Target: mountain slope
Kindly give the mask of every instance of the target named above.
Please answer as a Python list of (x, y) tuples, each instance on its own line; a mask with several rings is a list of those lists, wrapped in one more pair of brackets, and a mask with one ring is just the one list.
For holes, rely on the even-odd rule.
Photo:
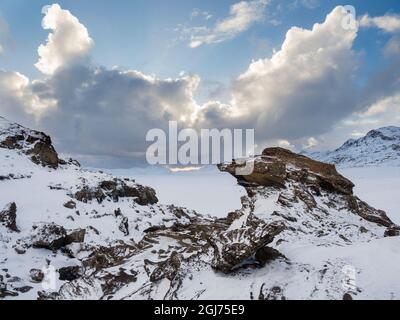
[(334, 164), (343, 167), (384, 166), (382, 165), (395, 166), (400, 166), (400, 128), (391, 126), (370, 131), (366, 136), (356, 140), (353, 139), (349, 140), (339, 148), (333, 151), (320, 153), (304, 153), (307, 155), (316, 160)]
[[(46, 135), (3, 121), (0, 134), (0, 299), (274, 299), (342, 299), (345, 294), (358, 298), (400, 298), (400, 285), (397, 275), (400, 253), (399, 229), (384, 212), (373, 208), (352, 194), (353, 184), (338, 173), (333, 166), (320, 163), (282, 149), (268, 149), (260, 156), (247, 160), (255, 163), (254, 174), (244, 177), (236, 177), (248, 194), (242, 198), (242, 208), (221, 219), (200, 215), (191, 210), (159, 204), (154, 190), (140, 185), (129, 179), (116, 178), (104, 173), (85, 170), (72, 161), (59, 160), (48, 163), (38, 150), (54, 150)], [(236, 163), (225, 163), (219, 169), (235, 175)]]

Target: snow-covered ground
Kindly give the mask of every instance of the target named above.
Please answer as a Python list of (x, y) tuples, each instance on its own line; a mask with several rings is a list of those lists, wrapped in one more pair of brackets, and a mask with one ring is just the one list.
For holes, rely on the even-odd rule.
[(355, 185), (354, 193), (369, 204), (377, 208), (386, 211), (388, 215), (395, 223), (400, 224), (400, 167), (367, 167), (365, 168), (340, 168), (338, 169), (340, 173), (351, 180)]
[[(277, 163), (285, 164), (285, 188), (273, 188), (261, 185), (250, 189), (252, 197), (243, 197), (243, 208), (239, 199), (246, 193), (228, 173), (221, 172), (215, 167), (206, 167), (197, 171), (171, 172), (162, 168), (115, 170), (110, 171), (121, 177), (130, 177), (140, 183), (154, 187), (161, 202), (196, 209), (199, 213), (225, 217), (231, 211), (241, 208), (227, 219), (215, 220), (192, 211), (155, 203), (154, 190), (137, 185), (132, 179), (117, 179), (107, 173), (81, 168), (71, 161), (56, 161), (56, 168), (40, 165), (31, 153), (38, 139), (46, 149), (38, 155), (47, 161), (53, 153), (47, 136), (13, 124), (8, 124), (0, 118), (0, 139), (3, 127), (3, 140), (8, 142), (0, 150), (0, 298), (13, 299), (36, 299), (40, 291), (47, 298), (74, 299), (277, 299), (342, 299), (346, 292), (356, 299), (400, 299), (400, 236), (384, 237), (395, 230), (388, 218), (351, 195), (348, 181), (334, 174), (335, 178), (330, 177), (328, 168), (316, 167), (288, 151), (268, 150), (276, 156), (252, 159), (262, 173), (264, 166), (279, 167)], [(391, 219), (400, 224), (400, 202), (397, 198), (399, 193), (400, 167), (390, 167), (386, 164), (376, 168), (338, 169), (342, 174), (355, 182), (355, 194), (377, 208), (385, 210)], [(53, 267), (54, 286), (47, 288), (30, 274), (48, 266)], [(266, 235), (275, 238), (268, 246), (283, 255), (263, 266), (265, 254)], [(322, 177), (334, 182), (334, 189), (324, 188), (318, 180)], [(72, 281), (60, 276), (66, 272), (78, 277)], [(235, 166), (227, 164), (222, 169), (232, 173)], [(305, 167), (308, 171), (307, 181), (303, 181)]]
[(157, 191), (157, 196), (162, 204), (173, 204), (194, 210), (202, 214), (206, 214), (218, 217), (226, 217), (228, 213), (241, 208), (241, 198), (245, 193), (245, 189), (237, 185), (237, 181), (230, 174), (219, 171), (216, 166), (207, 166), (198, 171), (171, 172), (167, 169), (155, 168), (150, 167), (145, 169), (137, 168), (129, 169), (105, 170), (117, 176), (134, 178), (138, 183), (152, 187)]

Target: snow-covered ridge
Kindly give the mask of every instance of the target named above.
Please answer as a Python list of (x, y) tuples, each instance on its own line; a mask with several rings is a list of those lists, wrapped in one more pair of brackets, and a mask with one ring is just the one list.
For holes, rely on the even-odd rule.
[(341, 167), (353, 167), (376, 166), (400, 166), (400, 128), (398, 127), (390, 126), (370, 131), (367, 135), (357, 140), (353, 139), (348, 140), (339, 148), (333, 151), (308, 153), (306, 151), (304, 154), (314, 159), (328, 163), (332, 163)]

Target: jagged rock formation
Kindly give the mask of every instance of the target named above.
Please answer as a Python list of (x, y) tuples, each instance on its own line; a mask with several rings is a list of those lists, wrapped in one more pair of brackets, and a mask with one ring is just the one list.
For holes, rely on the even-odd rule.
[(367, 135), (356, 140), (354, 138), (347, 141), (339, 148), (333, 151), (323, 152), (315, 152), (309, 153), (305, 152), (304, 154), (316, 160), (334, 164), (343, 167), (354, 167), (377, 166), (389, 165), (390, 166), (400, 166), (400, 128), (392, 126), (393, 127), (386, 127), (370, 131)]
[[(2, 207), (13, 201), (18, 207), (18, 233), (13, 231), (15, 221), (12, 206), (6, 206), (0, 225), (0, 298), (10, 299), (18, 295), (30, 299), (197, 299), (219, 298), (232, 299), (306, 299), (321, 298), (342, 299), (346, 294), (355, 297), (369, 293), (368, 287), (343, 288), (338, 280), (342, 267), (351, 262), (345, 254), (347, 249), (397, 234), (398, 229), (384, 213), (369, 206), (353, 195), (353, 184), (337, 173), (334, 166), (317, 162), (282, 149), (267, 149), (260, 156), (247, 160), (255, 162), (255, 170), (250, 176), (237, 176), (238, 182), (247, 189), (248, 196), (242, 198), (243, 207), (221, 219), (201, 215), (191, 210), (170, 205), (159, 204), (154, 190), (137, 184), (133, 180), (117, 178), (104, 173), (87, 171), (70, 162), (59, 162), (56, 167), (30, 161), (31, 155), (7, 144), (0, 147), (0, 176), (11, 177), (0, 181), (0, 194), (7, 195), (6, 203), (0, 203)], [(220, 164), (220, 169), (234, 174), (237, 163)], [(35, 197), (25, 195), (35, 189)], [(43, 272), (49, 268), (53, 273)]]

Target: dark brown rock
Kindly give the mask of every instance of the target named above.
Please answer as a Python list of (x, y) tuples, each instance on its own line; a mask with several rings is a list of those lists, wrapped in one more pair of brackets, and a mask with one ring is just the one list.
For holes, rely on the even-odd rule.
[(342, 198), (347, 202), (347, 209), (357, 215), (366, 220), (380, 225), (385, 227), (389, 227), (394, 224), (388, 217), (384, 211), (373, 208), (353, 195), (354, 184), (349, 180), (338, 173), (334, 165), (323, 163), (281, 148), (269, 148), (264, 150), (261, 156), (257, 156), (251, 159), (254, 163), (254, 171), (250, 175), (242, 176), (236, 174), (237, 169), (246, 164), (238, 164), (234, 161), (227, 164), (221, 164), (218, 166), (221, 171), (225, 171), (231, 174), (237, 178), (239, 183), (245, 187), (250, 198), (257, 195), (260, 187), (282, 189), (283, 194), (287, 185), (294, 191), (294, 197), (288, 198), (281, 194), (279, 197), (278, 202), (282, 205), (289, 208), (295, 203), (299, 201), (305, 205), (306, 210), (310, 212), (318, 206), (315, 197), (321, 196), (323, 192), (332, 195), (337, 195)]
[(64, 281), (72, 281), (77, 279), (81, 277), (82, 275), (82, 270), (80, 266), (68, 266), (70, 267), (65, 267), (58, 269), (59, 276), (59, 280)]
[(0, 299), (2, 299), (8, 297), (14, 297), (18, 296), (18, 293), (13, 291), (10, 291), (7, 286), (7, 284), (3, 282), (3, 276), (0, 275)]
[(66, 229), (63, 227), (54, 223), (48, 224), (40, 224), (39, 226), (35, 226), (32, 235), (32, 246), (35, 248), (41, 248), (56, 251), (72, 243), (80, 243), (84, 242), (86, 231), (85, 229), (81, 229), (75, 230), (70, 233), (67, 233)]
[(57, 168), (59, 164), (59, 160), (58, 155), (53, 146), (50, 137), (43, 134), (43, 140), (35, 143), (32, 149), (28, 150), (27, 154), (31, 156), (32, 161), (37, 164), (40, 164), (44, 166), (48, 166), (53, 168)]
[(118, 245), (107, 247), (100, 246), (100, 247), (93, 248), (92, 253), (83, 262), (83, 266), (87, 268), (91, 268), (99, 270), (119, 265), (120, 264), (127, 259), (139, 252), (137, 246), (132, 245), (125, 243), (121, 241)]
[(0, 142), (0, 147), (2, 148), (22, 150), (25, 154), (29, 155), (32, 161), (36, 164), (50, 167), (57, 168), (60, 162), (58, 155), (54, 148), (50, 137), (43, 133), (25, 128), (19, 125), (10, 123), (10, 127), (1, 133), (5, 136)]
[(352, 297), (351, 294), (347, 293), (345, 293), (343, 297), (344, 302), (345, 301), (350, 301), (354, 299)]
[(129, 234), (129, 225), (128, 218), (123, 216), (122, 218), (121, 216), (121, 221), (119, 225), (119, 230), (126, 236), (130, 235)]
[(286, 298), (283, 294), (283, 291), (281, 287), (277, 286), (267, 289), (265, 288), (265, 284), (263, 284), (260, 290), (259, 296), (258, 299), (261, 300), (275, 301), (282, 300), (286, 300)]
[(37, 269), (31, 269), (30, 272), (30, 277), (32, 282), (36, 283), (40, 283), (42, 282), (44, 278), (44, 274), (41, 270)]
[(257, 253), (257, 251), (273, 241), (275, 237), (285, 229), (285, 226), (280, 222), (276, 222), (268, 224), (253, 216), (247, 218), (247, 225), (242, 228), (222, 233), (215, 241), (213, 245), (214, 249), (214, 257), (212, 265), (213, 268), (224, 273), (229, 273), (246, 260), (250, 258)]
[(350, 196), (347, 198), (348, 202), (348, 208), (354, 213), (358, 215), (364, 219), (373, 223), (375, 223), (385, 227), (389, 227), (394, 226), (394, 224), (384, 211), (376, 209), (370, 206), (365, 202), (361, 200), (354, 196)]
[(34, 228), (32, 240), (32, 246), (35, 248), (41, 248), (55, 251), (66, 245), (67, 245), (66, 236), (67, 238), (67, 233), (64, 227), (58, 225), (54, 223), (49, 224), (42, 224)]
[(282, 148), (268, 148), (263, 151), (262, 155), (254, 158), (254, 171), (249, 175), (242, 176), (236, 174), (236, 169), (245, 165), (234, 162), (230, 164), (223, 164), (219, 165), (220, 170), (228, 172), (235, 176), (242, 185), (246, 187), (257, 186), (285, 188), (287, 182), (291, 180), (313, 186), (316, 191), (320, 189), (341, 194), (352, 195), (354, 184), (349, 180), (340, 175), (337, 171), (334, 165), (322, 163)]
[(4, 210), (0, 212), (0, 223), (4, 225), (10, 230), (14, 232), (19, 232), (19, 230), (16, 224), (16, 217), (17, 207), (15, 203), (14, 202), (9, 204), (8, 204)]
[(76, 203), (73, 201), (71, 200), (67, 202), (64, 204), (65, 209), (66, 208), (71, 209), (75, 209), (76, 207)]
[(105, 295), (109, 295), (113, 294), (119, 290), (119, 289), (128, 284), (137, 281), (137, 276), (135, 272), (131, 273), (132, 274), (127, 273), (124, 269), (120, 268), (120, 269), (116, 274), (114, 273), (108, 273), (103, 277), (102, 278), (105, 283), (106, 284), (102, 285), (102, 289)]
[(264, 266), (270, 262), (275, 260), (279, 258), (285, 258), (278, 250), (268, 247), (263, 247), (256, 251), (255, 258), (258, 263), (262, 266)]
[(86, 233), (86, 229), (77, 229), (66, 235), (66, 243), (70, 244), (71, 243), (83, 243), (85, 240)]
[(400, 236), (400, 227), (398, 226), (392, 226), (388, 227), (384, 234), (384, 237), (396, 237)]
[(21, 287), (17, 287), (14, 289), (18, 292), (22, 293), (26, 293), (33, 289), (33, 287), (29, 286), (23, 286)]
[(156, 204), (158, 201), (155, 190), (149, 187), (138, 185), (127, 185), (125, 181), (118, 179), (111, 181), (102, 181), (97, 187), (93, 188), (89, 188), (88, 186), (84, 186), (79, 190), (75, 193), (74, 197), (79, 201), (86, 203), (93, 200), (97, 200), (100, 204), (105, 198), (109, 198), (116, 202), (121, 198), (133, 198), (136, 203), (143, 206)]
[(165, 278), (166, 278), (172, 282), (177, 275), (179, 271), (183, 257), (179, 254), (177, 252), (173, 252), (170, 257), (166, 260), (162, 262), (160, 262), (156, 268), (150, 276), (150, 281), (155, 282), (159, 281)]

